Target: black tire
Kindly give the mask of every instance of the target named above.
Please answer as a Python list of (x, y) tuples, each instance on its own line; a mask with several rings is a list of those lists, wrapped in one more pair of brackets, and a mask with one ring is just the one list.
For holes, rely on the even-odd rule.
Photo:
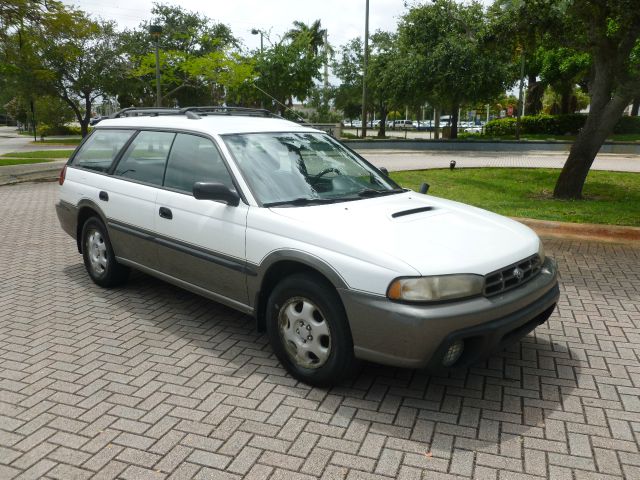
[(83, 225), (81, 237), (82, 243), (82, 250), (85, 267), (90, 277), (97, 285), (107, 288), (113, 287), (121, 285), (127, 281), (130, 269), (118, 263), (114, 254), (106, 228), (101, 220), (96, 217), (90, 217)]
[[(281, 281), (274, 289), (269, 297), (265, 314), (267, 331), (274, 352), (285, 368), (297, 379), (311, 385), (324, 386), (335, 384), (352, 373), (357, 365), (353, 352), (353, 342), (344, 307), (335, 289), (322, 278), (316, 275), (306, 274), (294, 274)], [(301, 316), (294, 320), (296, 314)]]

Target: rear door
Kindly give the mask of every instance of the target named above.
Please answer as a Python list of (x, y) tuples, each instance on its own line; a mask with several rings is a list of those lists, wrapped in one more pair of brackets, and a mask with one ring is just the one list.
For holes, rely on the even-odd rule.
[(246, 221), (248, 206), (241, 201), (237, 207), (214, 201), (194, 199), (192, 192), (194, 183), (199, 181), (220, 182), (235, 189), (233, 180), (217, 147), (211, 139), (197, 135), (178, 133), (168, 160), (163, 189), (157, 195), (154, 215), (158, 241), (159, 264), (162, 272), (218, 295), (229, 304), (239, 303), (247, 305), (245, 246)]
[(154, 241), (155, 202), (159, 187), (161, 187), (166, 163), (175, 135), (169, 132), (140, 131), (131, 142), (114, 169), (113, 174), (104, 184), (104, 191), (108, 198), (109, 212), (109, 231), (116, 256), (155, 270), (158, 269), (157, 247)]

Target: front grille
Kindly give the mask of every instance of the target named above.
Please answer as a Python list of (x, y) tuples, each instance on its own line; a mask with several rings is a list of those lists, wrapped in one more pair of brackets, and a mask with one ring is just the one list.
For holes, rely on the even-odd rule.
[(541, 261), (539, 256), (536, 254), (485, 276), (485, 285), (484, 292), (485, 296), (491, 296), (505, 292), (526, 283), (537, 275), (541, 269)]

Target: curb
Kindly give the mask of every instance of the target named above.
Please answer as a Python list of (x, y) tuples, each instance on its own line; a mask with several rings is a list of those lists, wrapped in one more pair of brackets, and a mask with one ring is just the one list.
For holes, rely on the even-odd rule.
[(595, 224), (585, 224), (540, 220), (527, 218), (511, 217), (513, 219), (531, 228), (540, 236), (564, 239), (581, 240), (589, 240), (598, 242), (619, 243), (631, 244), (640, 247), (640, 227), (622, 226)]
[(57, 179), (62, 167), (66, 162), (66, 160), (58, 161), (43, 163), (18, 165), (12, 166), (6, 166), (0, 167), (0, 186), (33, 181), (47, 181)]

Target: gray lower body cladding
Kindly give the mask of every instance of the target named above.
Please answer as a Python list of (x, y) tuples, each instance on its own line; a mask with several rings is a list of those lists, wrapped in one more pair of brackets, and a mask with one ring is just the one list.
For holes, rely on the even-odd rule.
[(450, 344), (457, 339), (465, 340), (465, 351), (456, 366), (464, 366), (488, 355), (498, 349), (516, 341), (548, 318), (556, 304), (559, 296), (556, 264), (547, 258), (540, 273), (533, 279), (517, 288), (493, 297), (478, 297), (455, 302), (428, 305), (406, 304), (393, 302), (384, 297), (339, 289), (349, 320), (353, 338), (356, 357), (378, 363), (411, 368), (437, 367)]

